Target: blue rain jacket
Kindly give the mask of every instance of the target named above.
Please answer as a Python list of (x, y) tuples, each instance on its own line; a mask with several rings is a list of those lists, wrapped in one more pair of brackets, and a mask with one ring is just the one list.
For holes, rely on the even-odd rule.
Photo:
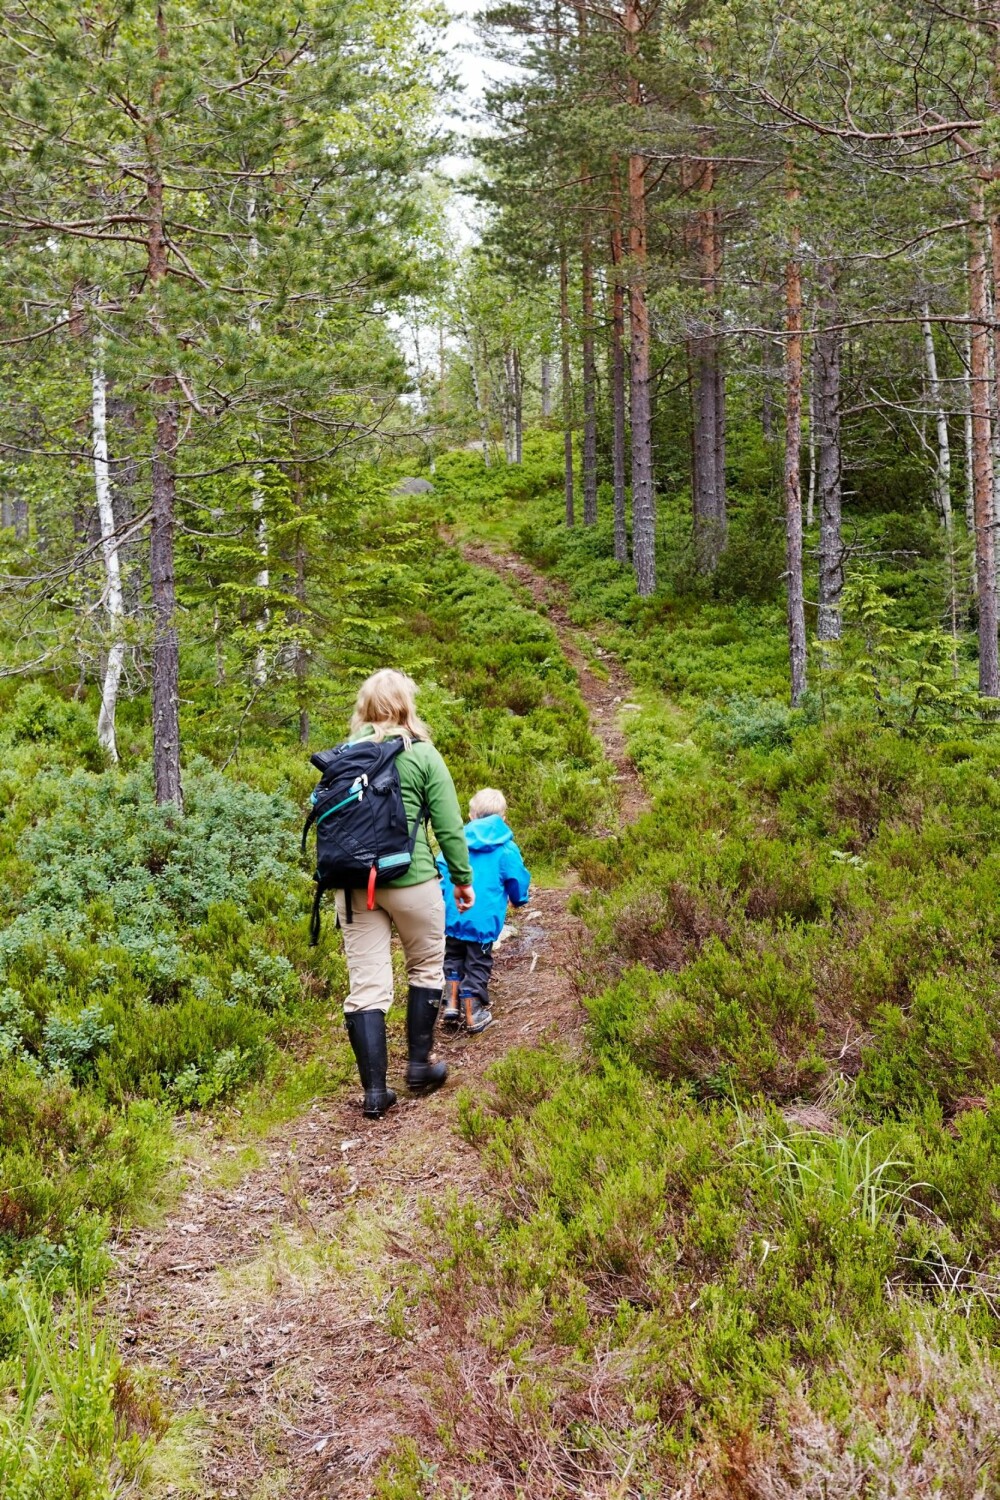
[(498, 814), (468, 822), (465, 832), (473, 873), (473, 884), (476, 900), (471, 911), (459, 913), (455, 903), (452, 883), (443, 859), (438, 858), (446, 909), (446, 932), (449, 937), (485, 944), (493, 943), (499, 936), (506, 918), (508, 901), (519, 907), (527, 901), (530, 876), (510, 829)]

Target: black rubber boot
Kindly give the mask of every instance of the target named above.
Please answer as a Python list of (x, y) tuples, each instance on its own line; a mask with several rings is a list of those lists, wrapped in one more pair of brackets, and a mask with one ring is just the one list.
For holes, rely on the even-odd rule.
[(441, 990), (411, 986), (409, 990), (407, 1015), (408, 1057), (406, 1082), (413, 1091), (429, 1092), (441, 1086), (447, 1078), (448, 1069), (445, 1062), (431, 1062), (434, 1026), (442, 996)]
[(363, 1114), (368, 1118), (381, 1118), (396, 1102), (396, 1093), (386, 1086), (388, 1060), (385, 1015), (381, 1010), (368, 1009), (347, 1014), (345, 1024), (358, 1067), (359, 1075), (364, 1091)]

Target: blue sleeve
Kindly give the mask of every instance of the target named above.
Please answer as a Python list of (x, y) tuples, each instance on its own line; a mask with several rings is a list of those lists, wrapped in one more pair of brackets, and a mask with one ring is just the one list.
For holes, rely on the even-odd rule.
[(444, 883), (449, 879), (449, 873), (447, 864), (443, 856), (438, 855), (435, 861), (440, 880)]
[(509, 901), (516, 906), (521, 906), (527, 901), (530, 884), (530, 874), (525, 865), (518, 846), (511, 841), (504, 847), (501, 871), (504, 888)]

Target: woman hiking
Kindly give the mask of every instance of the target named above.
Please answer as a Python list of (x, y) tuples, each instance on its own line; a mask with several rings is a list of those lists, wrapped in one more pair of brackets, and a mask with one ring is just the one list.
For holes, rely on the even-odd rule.
[(391, 932), (394, 925), (402, 941), (409, 983), (407, 1010), (408, 1062), (405, 1081), (412, 1090), (428, 1092), (442, 1085), (447, 1076), (447, 1064), (431, 1060), (434, 1027), (442, 997), (445, 938), (445, 908), (435, 860), (428, 841), (425, 819), (430, 821), (454, 888), (455, 904), (461, 912), (473, 907), (472, 873), (461, 811), (452, 778), (415, 709), (416, 683), (399, 671), (384, 668), (368, 678), (360, 688), (351, 722), (351, 743), (370, 737), (378, 741), (401, 738), (404, 746), (395, 760), (407, 823), (416, 833), (410, 865), (403, 876), (365, 892), (337, 891), (336, 902), (350, 978), (350, 992), (345, 1002), (345, 1022), (364, 1090), (364, 1115), (379, 1119), (396, 1101), (396, 1093), (387, 1087), (386, 1015), (393, 1001)]

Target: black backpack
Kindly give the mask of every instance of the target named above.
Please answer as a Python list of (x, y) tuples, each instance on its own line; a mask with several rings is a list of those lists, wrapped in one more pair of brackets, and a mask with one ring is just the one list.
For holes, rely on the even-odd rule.
[(420, 822), (428, 817), (426, 807), (421, 808), (411, 829), (408, 823), (402, 797), (396, 758), (404, 748), (404, 739), (396, 737), (381, 741), (368, 738), (314, 754), (310, 761), (321, 773), (321, 781), (312, 795), (312, 808), (302, 833), (302, 853), (311, 827), (315, 825), (317, 842), (316, 888), (310, 927), (310, 941), (314, 946), (319, 939), (321, 898), (328, 889), (344, 890), (347, 922), (352, 922), (352, 889), (366, 888), (368, 909), (373, 909), (375, 885), (402, 877), (410, 866)]

